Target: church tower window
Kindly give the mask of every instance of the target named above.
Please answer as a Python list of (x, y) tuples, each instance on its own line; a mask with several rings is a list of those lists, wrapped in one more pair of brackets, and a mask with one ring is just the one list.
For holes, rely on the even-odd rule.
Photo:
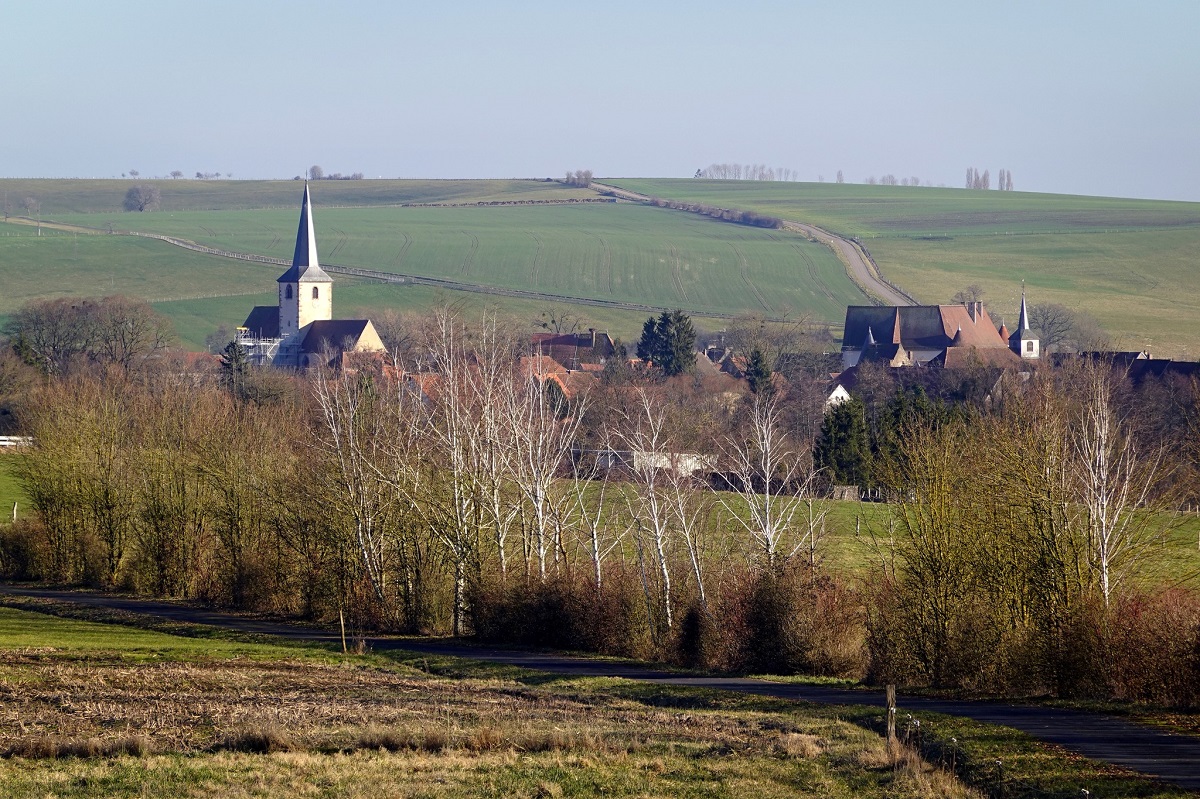
[(315, 300), (319, 298), (319, 288), (314, 286), (312, 290), (312, 299)]
[(292, 289), (290, 285), (287, 285), (285, 291), (285, 299), (292, 299)]

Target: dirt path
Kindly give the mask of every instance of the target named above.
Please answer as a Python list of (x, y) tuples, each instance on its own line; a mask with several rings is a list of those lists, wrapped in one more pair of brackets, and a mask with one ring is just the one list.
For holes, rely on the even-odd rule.
[[(796, 221), (784, 220), (784, 229), (802, 233), (829, 247), (846, 267), (852, 281), (865, 292), (878, 298), (883, 304), (905, 306), (918, 304), (913, 297), (881, 276), (877, 266), (859, 242), (852, 239), (847, 239), (815, 226)], [(617, 198), (637, 202), (649, 202), (655, 199), (650, 196), (625, 190), (612, 185), (592, 182), (593, 188), (610, 192)]]
[[(1015, 728), (1043, 741), (1053, 743), (1093, 759), (1112, 763), (1191, 790), (1200, 790), (1200, 737), (1169, 733), (1116, 717), (1079, 711), (993, 702), (944, 700), (902, 696), (901, 712), (936, 712)], [(674, 686), (727, 690), (791, 700), (828, 704), (883, 705), (882, 692), (781, 683), (748, 678), (696, 676), (660, 671), (651, 666), (556, 654), (495, 648), (451, 640), (379, 637), (370, 641), (376, 651), (401, 650), (440, 656), (464, 657), (557, 674), (618, 677)], [(248, 633), (271, 635), (293, 640), (337, 642), (336, 633), (280, 622), (266, 621), (201, 609), (186, 604), (79, 592), (0, 585), (0, 593), (43, 598), (152, 615), (176, 621), (217, 626)]]

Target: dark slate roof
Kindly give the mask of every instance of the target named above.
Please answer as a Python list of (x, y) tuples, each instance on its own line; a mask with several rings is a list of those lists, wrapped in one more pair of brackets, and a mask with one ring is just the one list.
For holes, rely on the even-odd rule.
[(1007, 342), (1000, 338), (997, 329), (984, 309), (980, 308), (975, 312), (963, 305), (935, 305), (931, 306), (900, 306), (896, 307), (852, 306), (847, 307), (843, 336), (843, 346), (857, 347), (866, 340), (869, 332), (873, 334), (875, 341), (881, 344), (902, 344), (908, 350), (940, 350), (950, 345), (958, 329), (962, 329), (961, 345), (980, 347), (1007, 347)]
[(243, 326), (249, 330), (255, 336), (266, 339), (278, 338), (280, 334), (279, 311), (278, 306), (257, 306), (252, 309)]
[[(370, 321), (365, 319), (353, 320), (318, 320), (311, 323), (308, 331), (301, 345), (301, 351), (308, 353), (319, 353), (326, 349), (350, 349), (363, 333)], [(352, 342), (350, 347), (342, 346), (347, 342)]]
[(315, 282), (324, 282), (331, 283), (332, 279), (319, 266), (308, 183), (306, 181), (302, 203), (302, 207), (292, 265), (278, 280), (279, 283)]

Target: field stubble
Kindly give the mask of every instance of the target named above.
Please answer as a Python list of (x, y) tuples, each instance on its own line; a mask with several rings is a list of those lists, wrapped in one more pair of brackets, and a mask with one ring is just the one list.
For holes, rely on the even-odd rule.
[[(440, 677), (372, 655), (343, 658), (297, 648), (282, 658), (278, 646), (259, 652), (246, 644), (232, 657), (198, 651), (157, 662), (146, 650), (131, 659), (130, 652), (170, 637), (113, 626), (106, 649), (10, 646), (0, 651), (0, 781), (9, 796), (87, 796), (98, 790), (111, 794), (213, 796), (278, 795), (563, 796), (596, 794), (650, 796), (972, 796), (954, 779), (910, 754), (894, 769), (881, 739), (829, 711), (709, 692), (644, 688), (624, 681), (587, 679)], [(0, 645), (27, 641), (31, 626), (52, 643), (69, 643), (71, 630), (89, 642), (95, 625), (2, 610), (6, 631)]]

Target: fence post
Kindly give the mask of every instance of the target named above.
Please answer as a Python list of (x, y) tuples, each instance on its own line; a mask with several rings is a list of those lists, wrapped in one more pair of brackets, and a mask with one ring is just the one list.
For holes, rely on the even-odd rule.
[(896, 751), (896, 686), (889, 683), (886, 687), (887, 719), (886, 734), (887, 745), (890, 757), (895, 761)]

